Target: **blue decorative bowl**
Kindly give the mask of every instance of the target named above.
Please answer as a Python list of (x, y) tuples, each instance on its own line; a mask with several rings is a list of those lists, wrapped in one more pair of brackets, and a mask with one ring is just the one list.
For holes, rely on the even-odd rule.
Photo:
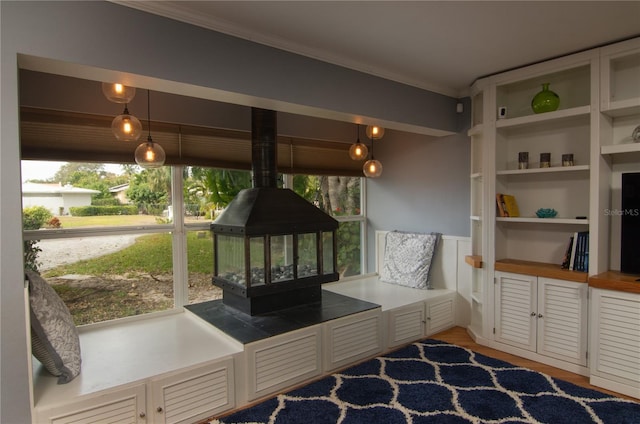
[(542, 218), (552, 218), (556, 216), (558, 212), (554, 209), (546, 208), (541, 208), (536, 211), (536, 213), (537, 217)]

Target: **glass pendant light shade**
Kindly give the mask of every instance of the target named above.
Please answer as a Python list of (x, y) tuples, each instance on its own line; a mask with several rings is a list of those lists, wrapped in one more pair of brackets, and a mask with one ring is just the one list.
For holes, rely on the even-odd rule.
[(371, 125), (366, 127), (366, 134), (369, 139), (381, 139), (383, 136), (385, 131), (384, 128), (377, 126), (373, 126)]
[(357, 142), (351, 145), (349, 151), (349, 155), (351, 159), (357, 161), (366, 159), (368, 155), (368, 150), (367, 146), (360, 142), (359, 135), (359, 130), (360, 126), (358, 123), (357, 128)]
[(349, 154), (351, 159), (354, 160), (361, 160), (365, 159), (368, 155), (368, 150), (367, 146), (359, 142), (352, 144), (349, 150)]
[(382, 165), (379, 161), (372, 158), (371, 160), (366, 161), (363, 167), (363, 171), (366, 177), (371, 178), (376, 178), (381, 176), (382, 172)]
[(140, 121), (134, 116), (129, 114), (128, 108), (126, 106), (122, 114), (117, 116), (113, 119), (111, 127), (113, 133), (117, 140), (122, 141), (135, 141), (140, 138), (142, 131), (142, 126)]
[(163, 147), (153, 141), (150, 135), (145, 142), (141, 143), (135, 150), (135, 162), (142, 167), (147, 169), (158, 168), (164, 165), (166, 156)]
[(103, 93), (107, 99), (113, 102), (118, 103), (130, 103), (135, 96), (136, 91), (135, 87), (126, 86), (122, 84), (116, 83), (110, 83), (102, 82), (102, 89)]

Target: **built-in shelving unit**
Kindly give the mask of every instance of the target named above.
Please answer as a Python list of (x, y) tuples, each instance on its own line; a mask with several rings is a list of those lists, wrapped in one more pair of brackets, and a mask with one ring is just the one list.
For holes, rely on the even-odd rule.
[(484, 171), (487, 167), (487, 157), (484, 153), (486, 149), (485, 143), (486, 131), (484, 120), (486, 113), (485, 109), (489, 102), (482, 89), (475, 87), (472, 96), (472, 126), (468, 133), (471, 140), (471, 166), (470, 181), (471, 193), (470, 230), (472, 237), (471, 255), (464, 256), (466, 263), (472, 267), (471, 276), (471, 322), (470, 331), (481, 337), (486, 325), (483, 321), (483, 310), (487, 293), (485, 289), (487, 272), (483, 258), (483, 252), (485, 252), (487, 240), (483, 236), (485, 229), (485, 221), (487, 214), (487, 204), (490, 208), (493, 203), (487, 203), (485, 185)]
[[(497, 312), (505, 306), (500, 280), (507, 272), (514, 281), (537, 281), (539, 286), (551, 278), (562, 293), (563, 280), (586, 302), (586, 290), (578, 289), (586, 282), (602, 295), (588, 307), (589, 320), (581, 318), (580, 330), (591, 331), (589, 340), (598, 340), (597, 328), (589, 329), (587, 322), (601, 323), (610, 293), (623, 292), (628, 305), (640, 305), (640, 299), (626, 297), (640, 295), (640, 282), (629, 276), (620, 276), (621, 216), (621, 175), (626, 172), (640, 172), (640, 143), (634, 143), (631, 134), (640, 123), (640, 37), (626, 41), (495, 75), (477, 81), (472, 88), (472, 127), (468, 134), (471, 139), (471, 230), (473, 253), (482, 259), (482, 268), (474, 269), (473, 301), (470, 332), (479, 342), (556, 366), (566, 366), (566, 360), (559, 362), (539, 346), (526, 354), (501, 339), (500, 317)], [(572, 234), (589, 231), (588, 272), (570, 271), (561, 267)], [(531, 107), (531, 101), (546, 83), (561, 99), (556, 111), (535, 114)], [(518, 217), (501, 217), (496, 210), (496, 194), (508, 194), (515, 197), (520, 212)], [(627, 381), (612, 383), (609, 388), (627, 393), (638, 393), (640, 379), (630, 375)], [(589, 374), (589, 366), (601, 366), (598, 357), (587, 363), (585, 358), (579, 358), (580, 372)], [(542, 208), (553, 208), (558, 212), (555, 218), (538, 218), (535, 211)], [(600, 372), (593, 382), (606, 388), (608, 374)], [(528, 165), (519, 164), (519, 152), (528, 152)], [(563, 154), (573, 154), (573, 163), (563, 167)], [(540, 153), (550, 153), (550, 164), (541, 164)], [(636, 318), (640, 310), (630, 310)], [(592, 344), (591, 351), (599, 349)]]

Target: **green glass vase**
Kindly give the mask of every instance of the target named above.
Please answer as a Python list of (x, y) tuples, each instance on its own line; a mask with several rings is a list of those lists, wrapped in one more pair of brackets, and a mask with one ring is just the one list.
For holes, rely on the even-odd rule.
[(549, 89), (549, 83), (542, 83), (542, 91), (536, 94), (532, 100), (531, 105), (532, 108), (535, 113), (541, 113), (553, 111), (557, 110), (559, 106), (560, 100), (559, 96), (554, 92)]

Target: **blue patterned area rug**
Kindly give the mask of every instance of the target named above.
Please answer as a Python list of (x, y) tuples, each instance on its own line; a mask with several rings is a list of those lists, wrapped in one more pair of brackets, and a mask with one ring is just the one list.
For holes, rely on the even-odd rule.
[(614, 397), (476, 353), (465, 348), (429, 339), (365, 362), (254, 406), (210, 422), (214, 424), (251, 423), (290, 424), (294, 423), (315, 424), (383, 424), (406, 423), (416, 424), (469, 423), (554, 423), (600, 423), (623, 424), (640, 423), (640, 403)]

